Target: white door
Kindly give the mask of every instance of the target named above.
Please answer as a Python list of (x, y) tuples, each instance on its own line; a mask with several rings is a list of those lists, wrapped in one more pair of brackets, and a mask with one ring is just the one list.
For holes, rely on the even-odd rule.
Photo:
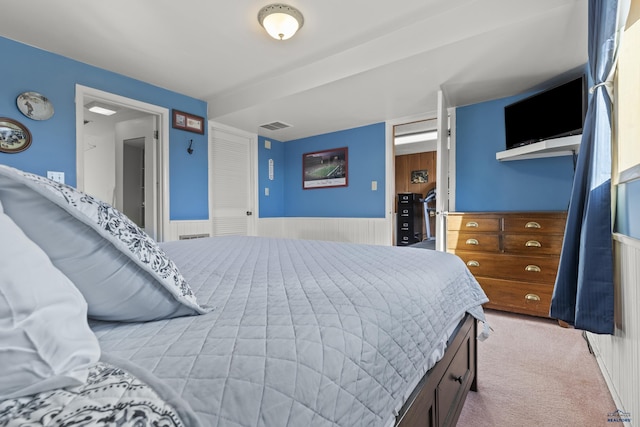
[(440, 251), (446, 251), (446, 217), (449, 207), (449, 124), (448, 111), (446, 103), (446, 99), (441, 89), (438, 93), (437, 118), (437, 158), (436, 162), (437, 166), (436, 197), (436, 249)]
[(256, 145), (254, 136), (240, 131), (212, 124), (209, 130), (209, 171), (210, 213), (212, 225), (212, 236), (233, 235), (251, 235), (255, 234), (254, 208), (255, 192), (253, 184), (254, 176), (253, 153)]

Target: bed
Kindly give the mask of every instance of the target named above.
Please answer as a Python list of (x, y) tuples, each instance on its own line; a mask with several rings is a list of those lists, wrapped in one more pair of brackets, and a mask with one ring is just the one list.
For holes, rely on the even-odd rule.
[(476, 342), (479, 322), (485, 321), (482, 306), (488, 299), (462, 261), (450, 254), (413, 248), (245, 236), (231, 236), (156, 243), (116, 209), (70, 187), (0, 165), (0, 235), (13, 250), (1, 261), (0, 306), (0, 322), (0, 342), (10, 343), (11, 352), (0, 349), (0, 375), (9, 380), (0, 385), (0, 426), (27, 425), (308, 426), (380, 426), (455, 425), (468, 391), (476, 389)]

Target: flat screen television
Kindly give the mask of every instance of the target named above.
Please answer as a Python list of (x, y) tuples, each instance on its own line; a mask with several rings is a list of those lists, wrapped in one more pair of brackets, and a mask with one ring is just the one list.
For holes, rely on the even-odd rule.
[(504, 107), (506, 142), (506, 148), (510, 149), (549, 139), (578, 134), (582, 133), (587, 104), (585, 75), (565, 83), (543, 91)]

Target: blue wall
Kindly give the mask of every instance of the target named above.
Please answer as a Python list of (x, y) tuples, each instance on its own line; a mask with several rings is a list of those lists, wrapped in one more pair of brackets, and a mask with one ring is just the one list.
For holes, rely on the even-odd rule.
[(496, 152), (505, 150), (504, 106), (530, 95), (522, 95), (505, 98), (458, 108), (456, 112), (456, 210), (461, 212), (466, 211), (496, 211), (567, 210), (569, 202), (574, 173), (572, 156), (568, 156), (501, 162), (495, 159)]
[[(258, 155), (259, 169), (258, 173), (259, 193), (259, 216), (262, 218), (275, 217), (281, 217), (285, 216), (284, 190), (285, 174), (285, 143), (269, 138), (258, 136)], [(269, 159), (273, 159), (274, 163), (274, 173), (273, 180), (268, 180), (268, 163)], [(265, 140), (271, 141), (271, 149), (265, 149)], [(269, 188), (269, 196), (265, 196), (265, 188)]]
[[(26, 126), (32, 134), (32, 146), (24, 152), (13, 154), (0, 153), (0, 163), (45, 176), (47, 170), (64, 171), (67, 184), (76, 185), (75, 85), (79, 84), (170, 109), (176, 109), (203, 117), (207, 117), (207, 106), (205, 102), (114, 73), (0, 37), (0, 51), (6, 60), (0, 71), (0, 116), (14, 119)], [(208, 219), (208, 153), (207, 135), (201, 135), (170, 128), (169, 142), (170, 218), (175, 220), (198, 219)], [(50, 99), (56, 112), (51, 119), (44, 121), (31, 120), (20, 113), (16, 105), (16, 97), (24, 91), (36, 91)], [(190, 156), (186, 151), (189, 138), (194, 140), (195, 152)]]
[[(272, 150), (264, 150), (264, 138), (260, 137), (259, 159), (260, 217), (282, 216), (287, 217), (340, 217), (385, 218), (385, 123), (379, 123), (371, 125), (281, 143), (272, 141)], [(302, 190), (302, 164), (303, 154), (339, 147), (348, 147), (348, 187), (321, 188)], [(268, 158), (274, 158), (275, 170), (275, 181), (268, 181)], [(371, 181), (377, 181), (378, 191), (371, 191)], [(269, 187), (271, 196), (264, 197), (264, 187)]]

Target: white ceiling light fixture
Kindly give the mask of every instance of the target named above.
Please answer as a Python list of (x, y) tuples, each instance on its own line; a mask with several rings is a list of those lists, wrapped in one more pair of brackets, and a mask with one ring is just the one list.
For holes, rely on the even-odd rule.
[(91, 112), (107, 116), (110, 116), (115, 114), (119, 109), (111, 105), (101, 103), (96, 101), (92, 101), (84, 106)]
[(304, 24), (304, 19), (302, 13), (294, 7), (288, 5), (276, 3), (266, 6), (259, 11), (258, 16), (258, 20), (260, 24), (267, 32), (270, 36), (278, 40), (286, 40), (292, 37)]

